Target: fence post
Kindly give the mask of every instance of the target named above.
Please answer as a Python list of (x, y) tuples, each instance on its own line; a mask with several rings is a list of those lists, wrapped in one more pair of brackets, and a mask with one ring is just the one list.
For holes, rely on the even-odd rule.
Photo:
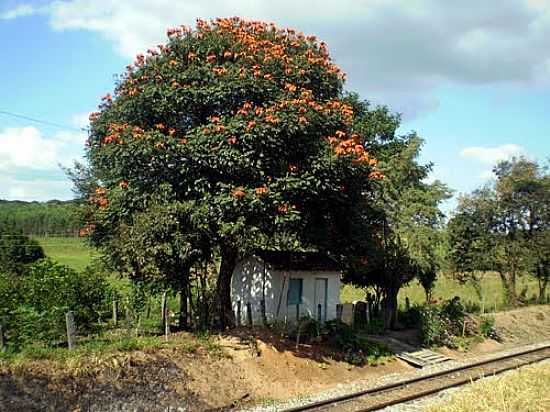
[(405, 300), (405, 307), (406, 311), (409, 311), (410, 309), (410, 302), (409, 297), (406, 297)]
[(4, 331), (3, 326), (0, 322), (0, 352), (4, 352), (5, 350), (5, 346)]
[(252, 308), (252, 306), (250, 302), (247, 302), (247, 318), (248, 326), (253, 326)]
[(162, 328), (166, 330), (166, 324), (168, 323), (167, 314), (167, 293), (168, 292), (164, 291), (162, 296), (161, 307), (161, 320)]
[(76, 329), (76, 327), (74, 318), (74, 314), (71, 310), (65, 314), (66, 320), (66, 325), (67, 337), (68, 349), (71, 350), (75, 347)]
[(317, 314), (318, 322), (321, 323), (322, 321), (322, 305), (320, 304), (318, 304), (317, 309)]
[(164, 318), (164, 324), (165, 340), (168, 341), (168, 339), (170, 332), (170, 326), (168, 309), (168, 305), (165, 304), (164, 306), (165, 310), (163, 318)]
[(336, 312), (337, 320), (338, 322), (342, 322), (342, 318), (343, 306), (342, 304), (337, 304), (336, 307)]
[(261, 314), (263, 326), (265, 326), (267, 325), (266, 308), (266, 303), (264, 299), (262, 299), (260, 303), (261, 305)]
[(299, 322), (299, 317), (300, 313), (299, 308), (299, 304), (296, 304), (296, 321)]
[(241, 325), (242, 317), (241, 300), (237, 301), (237, 325), (239, 326)]
[(117, 326), (118, 322), (118, 302), (117, 300), (113, 300), (112, 307), (112, 318), (114, 326)]

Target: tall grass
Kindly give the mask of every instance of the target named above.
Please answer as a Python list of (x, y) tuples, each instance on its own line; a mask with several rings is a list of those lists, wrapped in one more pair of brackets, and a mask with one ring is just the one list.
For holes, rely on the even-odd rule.
[(541, 364), (522, 368), (501, 377), (481, 380), (476, 382), (466, 389), (462, 390), (451, 395), (449, 399), (439, 401), (428, 408), (427, 412), (486, 412), (501, 411), (518, 412), (522, 411), (541, 412), (548, 411), (550, 404), (550, 364), (548, 362)]

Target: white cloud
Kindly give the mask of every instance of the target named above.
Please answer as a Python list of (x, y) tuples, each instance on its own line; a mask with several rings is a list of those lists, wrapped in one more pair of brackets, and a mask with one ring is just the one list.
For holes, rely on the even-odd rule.
[(10, 170), (20, 168), (34, 170), (50, 170), (59, 168), (59, 164), (66, 165), (70, 165), (73, 160), (81, 156), (83, 145), (86, 137), (84, 133), (62, 131), (56, 133), (49, 137), (44, 136), (40, 130), (34, 127), (30, 126), (28, 127), (14, 128), (6, 128), (0, 132), (0, 170)]
[(70, 181), (66, 179), (54, 178), (50, 179), (37, 177), (36, 179), (27, 180), (14, 178), (9, 176), (0, 175), (0, 199), (13, 200), (36, 201), (45, 201), (54, 199), (63, 200), (67, 200), (74, 197), (71, 190), (71, 185)]
[(459, 153), (462, 157), (475, 159), (484, 164), (492, 166), (503, 160), (508, 160), (514, 157), (527, 156), (527, 152), (525, 148), (516, 144), (506, 144), (495, 147), (469, 147), (464, 149)]
[(12, 9), (7, 10), (1, 13), (0, 14), (0, 20), (9, 20), (17, 18), (22, 17), (28, 16), (36, 13), (38, 11), (34, 7), (28, 4), (21, 4)]
[(512, 83), (533, 86), (542, 83), (547, 84), (550, 77), (550, 50), (547, 39), (550, 35), (550, 2), (546, 0), (525, 0), (491, 1), (467, 0), (457, 3), (434, 0), (341, 0), (337, 2), (330, 0), (280, 0), (276, 2), (269, 0), (187, 0), (183, 1), (163, 0), (57, 0), (42, 9), (54, 30), (85, 30), (97, 33), (112, 42), (118, 52), (128, 58), (145, 49), (165, 41), (165, 28), (181, 24), (193, 25), (197, 17), (208, 18), (233, 15), (276, 22), (279, 26), (293, 26), (308, 33), (314, 33), (327, 42), (337, 63), (349, 74), (349, 87), (374, 101), (386, 103), (409, 116), (438, 106), (433, 96), (436, 88), (450, 83), (475, 84)]
[(72, 165), (74, 160), (81, 158), (86, 137), (85, 133), (66, 131), (59, 131), (47, 136), (40, 130), (31, 126), (6, 128), (0, 131), (0, 198), (8, 199), (31, 200), (67, 199), (72, 197), (71, 184), (62, 171), (60, 165), (67, 167)]

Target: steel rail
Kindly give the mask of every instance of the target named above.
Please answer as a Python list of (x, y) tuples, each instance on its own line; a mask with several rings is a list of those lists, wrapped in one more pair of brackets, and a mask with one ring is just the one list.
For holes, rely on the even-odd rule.
[[(401, 389), (412, 384), (433, 379), (439, 377), (484, 366), (492, 363), (496, 363), (543, 351), (550, 349), (550, 343), (546, 345), (494, 358), (467, 364), (421, 376), (416, 377), (397, 382), (363, 390), (303, 405), (281, 410), (281, 412), (300, 412), (322, 410), (327, 407), (334, 406), (358, 399), (367, 395), (374, 395), (393, 390)], [(378, 403), (378, 404), (363, 409), (359, 409), (360, 412), (374, 411), (389, 406), (409, 401), (420, 398), (454, 387), (461, 386), (481, 378), (484, 376), (479, 376), (474, 378), (470, 376), (466, 379), (416, 393), (411, 395), (398, 397), (396, 399)], [(520, 366), (524, 366), (550, 358), (550, 355), (540, 359), (536, 359), (524, 362), (520, 365), (514, 365), (491, 373), (496, 374), (510, 370), (515, 369)]]

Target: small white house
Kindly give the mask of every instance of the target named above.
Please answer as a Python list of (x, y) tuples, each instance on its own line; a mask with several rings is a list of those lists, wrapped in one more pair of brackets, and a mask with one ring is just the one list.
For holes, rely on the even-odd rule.
[(270, 252), (262, 252), (244, 259), (237, 264), (232, 278), (232, 304), (235, 315), (240, 317), (240, 323), (246, 324), (248, 317), (247, 308), (251, 307), (252, 319), (254, 324), (262, 323), (262, 301), (265, 301), (265, 312), (267, 321), (280, 320), (292, 322), (305, 316), (309, 316), (322, 322), (336, 318), (336, 309), (340, 301), (340, 285), (341, 273), (335, 261), (324, 255), (317, 253)]

